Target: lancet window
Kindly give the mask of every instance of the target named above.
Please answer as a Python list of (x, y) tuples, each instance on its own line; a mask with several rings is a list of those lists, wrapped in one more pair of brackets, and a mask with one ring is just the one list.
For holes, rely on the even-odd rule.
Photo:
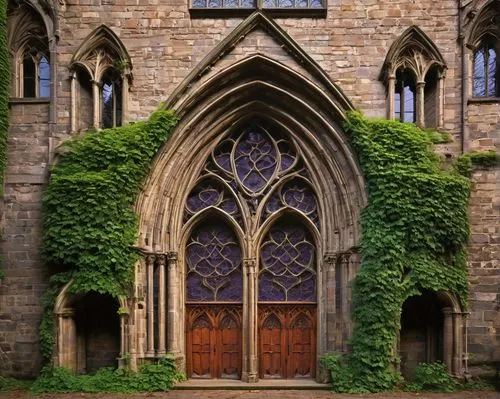
[(413, 25), (394, 42), (389, 51), (382, 71), (381, 78), (387, 85), (387, 118), (392, 119), (397, 119), (403, 122), (413, 122), (421, 126), (437, 128), (443, 125), (444, 90), (444, 77), (446, 66), (442, 56), (437, 48), (421, 29)]
[(72, 70), (71, 81), (72, 108), (71, 119), (71, 125), (73, 131), (91, 128), (99, 129), (119, 126), (127, 121), (128, 88), (131, 80), (131, 60), (125, 48), (117, 36), (106, 26), (102, 25), (90, 34), (73, 56), (70, 68)]
[(13, 77), (12, 96), (19, 98), (50, 98), (51, 70), (48, 39), (47, 31), (43, 20), (36, 10), (29, 5), (23, 3), (17, 6), (9, 3), (8, 18), (8, 43), (12, 58), (12, 73)]
[(472, 51), (472, 63), (471, 67), (472, 75), (472, 85), (471, 96), (478, 98), (496, 98), (500, 97), (500, 1), (493, 1), (478, 13), (474, 20), (467, 45)]

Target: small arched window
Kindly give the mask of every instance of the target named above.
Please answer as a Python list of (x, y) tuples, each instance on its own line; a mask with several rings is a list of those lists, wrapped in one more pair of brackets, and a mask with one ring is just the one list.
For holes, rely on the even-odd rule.
[(499, 97), (500, 95), (499, 73), (500, 67), (499, 50), (500, 44), (495, 45), (495, 41), (491, 39), (483, 41), (474, 53), (474, 63), (473, 67), (474, 71), (473, 78), (473, 96), (478, 97)]
[(121, 77), (109, 70), (103, 77), (101, 81), (101, 94), (100, 98), (101, 102), (101, 128), (110, 128), (122, 125), (122, 88)]
[(22, 77), (22, 97), (50, 97), (50, 64), (47, 56), (32, 50), (25, 52), (20, 70)]
[(396, 74), (396, 78), (394, 102), (395, 118), (403, 122), (416, 122), (416, 86), (415, 79), (411, 71), (407, 69), (399, 69)]

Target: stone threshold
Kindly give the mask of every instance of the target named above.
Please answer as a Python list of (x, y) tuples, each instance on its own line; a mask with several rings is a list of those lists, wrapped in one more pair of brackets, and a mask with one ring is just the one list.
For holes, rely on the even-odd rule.
[(240, 380), (220, 379), (191, 379), (177, 384), (173, 389), (180, 390), (218, 390), (222, 389), (233, 390), (290, 390), (328, 390), (332, 388), (330, 384), (326, 384), (318, 383), (314, 380), (310, 379), (263, 379), (253, 383), (244, 382)]

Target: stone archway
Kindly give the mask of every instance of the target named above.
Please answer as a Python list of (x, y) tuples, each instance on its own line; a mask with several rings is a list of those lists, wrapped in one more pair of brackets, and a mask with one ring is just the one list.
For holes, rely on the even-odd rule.
[(425, 290), (419, 295), (408, 298), (403, 305), (401, 320), (401, 328), (399, 338), (399, 351), (401, 358), (401, 372), (406, 377), (410, 379), (418, 363), (440, 361), (445, 364), (449, 373), (455, 375), (461, 375), (463, 367), (463, 356), (464, 314), (461, 310), (458, 302), (454, 296), (448, 293)]
[[(256, 12), (237, 28), (186, 79), (172, 95), (167, 104), (181, 120), (172, 136), (156, 156), (150, 174), (136, 203), (136, 211), (140, 216), (140, 234), (138, 246), (145, 257), (137, 266), (136, 292), (143, 293), (145, 309), (136, 309), (134, 319), (137, 350), (131, 356), (144, 359), (158, 357), (167, 352), (175, 355), (181, 368), (185, 369), (186, 356), (192, 359), (186, 352), (190, 332), (186, 330), (186, 320), (192, 316), (191, 307), (197, 304), (190, 300), (186, 282), (190, 265), (186, 248), (190, 242), (190, 232), (205, 217), (215, 217), (229, 224), (240, 242), (242, 275), (241, 322), (241, 379), (254, 382), (259, 376), (259, 308), (273, 300), (259, 300), (260, 273), (265, 262), (260, 255), (261, 244), (267, 242), (266, 234), (281, 220), (286, 220), (293, 214), (302, 224), (314, 248), (313, 267), (307, 272), (315, 274), (314, 293), (306, 305), (315, 308), (298, 312), (308, 317), (312, 340), (310, 348), (312, 363), (310, 371), (298, 372), (313, 377), (320, 354), (345, 346), (349, 333), (348, 311), (349, 293), (347, 282), (355, 273), (354, 266), (344, 254), (351, 253), (360, 238), (359, 216), (366, 199), (363, 179), (356, 159), (343, 132), (342, 123), (352, 106), (319, 66), (280, 28), (263, 14)], [(239, 143), (247, 130), (256, 128), (266, 130), (273, 147), (282, 138), (292, 143), (307, 177), (298, 169), (289, 175), (275, 171), (265, 178), (264, 187), (253, 190), (236, 172), (226, 171), (236, 177), (236, 186), (220, 177), (210, 190), (230, 192), (239, 208), (241, 224), (231, 210), (211, 204), (191, 216), (186, 214), (186, 204), (193, 192), (204, 192), (203, 180), (216, 174), (206, 163), (228, 138), (235, 136), (234, 143)], [(318, 213), (313, 221), (305, 211), (288, 204), (279, 207), (261, 220), (262, 208), (275, 189), (295, 180), (305, 180), (316, 198)], [(278, 50), (286, 53), (281, 63), (261, 51), (230, 63), (223, 58), (251, 35), (267, 35)], [(336, 306), (335, 274), (337, 264), (342, 271), (342, 310)], [(300, 323), (291, 320), (287, 328), (301, 330), (307, 323), (300, 317)], [(200, 323), (200, 332), (209, 325), (215, 330), (218, 325)], [(201, 375), (210, 374), (205, 367), (199, 367)]]
[(54, 365), (61, 367), (65, 367), (79, 373), (88, 373), (93, 372), (103, 367), (113, 367), (122, 366), (126, 343), (128, 339), (125, 330), (125, 318), (128, 313), (126, 304), (123, 299), (117, 300), (108, 295), (91, 292), (85, 294), (71, 295), (70, 290), (72, 281), (63, 288), (56, 301), (54, 312), (57, 318), (56, 331), (56, 349), (54, 353)]

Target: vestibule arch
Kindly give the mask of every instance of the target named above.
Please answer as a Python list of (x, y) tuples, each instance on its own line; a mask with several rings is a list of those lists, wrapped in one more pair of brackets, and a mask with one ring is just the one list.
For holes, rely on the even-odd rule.
[[(204, 81), (193, 80), (184, 91), (177, 92), (167, 104), (179, 116), (180, 121), (172, 136), (156, 156), (151, 172), (136, 203), (136, 211), (140, 217), (140, 235), (138, 245), (143, 252), (157, 254), (176, 253), (176, 260), (169, 265), (167, 343), (168, 350), (178, 356), (182, 364), (186, 350), (184, 290), (186, 224), (184, 219), (184, 208), (188, 195), (200, 179), (200, 174), (215, 148), (234, 132), (256, 124), (267, 128), (293, 142), (307, 175), (319, 209), (317, 226), (309, 226), (316, 242), (317, 284), (318, 295), (327, 301), (318, 301), (317, 316), (311, 316), (317, 329), (312, 347), (317, 355), (337, 348), (328, 346), (327, 335), (343, 335), (327, 329), (327, 314), (335, 313), (335, 291), (327, 288), (326, 282), (332, 279), (326, 272), (335, 273), (335, 254), (345, 253), (357, 245), (360, 237), (359, 214), (367, 200), (360, 168), (342, 130), (346, 112), (352, 108), (347, 100), (333, 83), (326, 84), (314, 76), (306, 76), (279, 62), (260, 54), (255, 54), (221, 70)], [(242, 361), (243, 365), (242, 379), (252, 381), (258, 377), (257, 337), (258, 333), (256, 285), (258, 261), (255, 257), (256, 235), (245, 234), (241, 244), (247, 254), (243, 260), (244, 275), (248, 277), (248, 291), (254, 294), (244, 298), (242, 341), (243, 345)], [(143, 291), (148, 291), (148, 284), (145, 280), (136, 282)], [(150, 331), (158, 331), (151, 322)], [(287, 208), (278, 214), (289, 212)], [(289, 180), (287, 175), (282, 184)]]

